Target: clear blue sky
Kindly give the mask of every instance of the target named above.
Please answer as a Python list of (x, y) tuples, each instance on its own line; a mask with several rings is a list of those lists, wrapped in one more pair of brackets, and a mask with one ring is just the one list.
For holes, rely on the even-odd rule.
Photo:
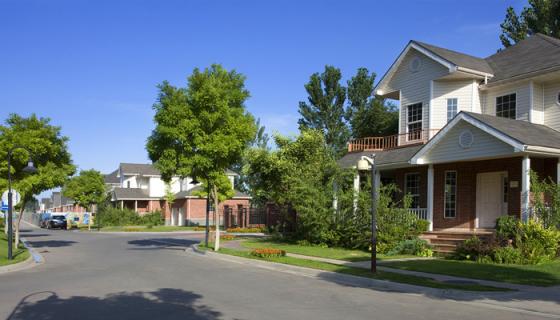
[(399, 1), (201, 1), (89, 1), (85, 0), (55, 1), (0, 0), (0, 117), (2, 121), (12, 112), (28, 115), (32, 113), (51, 118), (70, 139), (69, 147), (75, 163), (82, 169), (94, 168), (106, 172), (116, 169), (119, 162), (149, 162), (144, 145), (154, 125), (152, 106), (157, 95), (156, 85), (166, 79), (175, 85), (184, 86), (193, 68), (218, 63), (247, 75), (247, 86), (252, 96), (247, 103), (249, 111), (261, 119), (269, 131), (290, 134), (297, 133), (298, 101), (307, 99), (303, 86), (313, 72), (321, 71), (326, 63), (341, 68), (346, 79), (352, 76), (358, 67), (365, 67), (382, 75), (411, 38), (483, 57), (493, 53), (501, 46), (498, 38), (507, 5), (513, 5), (518, 11), (527, 1), (482, 0), (478, 1)]

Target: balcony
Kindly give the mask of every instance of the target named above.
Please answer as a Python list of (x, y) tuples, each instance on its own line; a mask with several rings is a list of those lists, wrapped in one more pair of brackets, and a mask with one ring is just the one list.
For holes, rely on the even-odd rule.
[(407, 146), (427, 143), (431, 137), (433, 137), (440, 129), (427, 129), (425, 130), (419, 130), (403, 134), (398, 134), (382, 137), (367, 137), (350, 140), (348, 144), (348, 152), (373, 151), (378, 151), (389, 150)]

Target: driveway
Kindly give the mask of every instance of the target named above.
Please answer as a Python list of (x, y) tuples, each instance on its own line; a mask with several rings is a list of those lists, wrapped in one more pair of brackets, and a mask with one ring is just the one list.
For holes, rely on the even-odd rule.
[(184, 248), (200, 241), (203, 235), (95, 234), (76, 232), (29, 229), (22, 234), (45, 258), (45, 263), (31, 269), (0, 275), (0, 318), (13, 319), (269, 319), (474, 319), (539, 319), (548, 317), (535, 313), (521, 313), (513, 309), (447, 300), (443, 297), (353, 287), (324, 279), (319, 279), (221, 260), (186, 252)]

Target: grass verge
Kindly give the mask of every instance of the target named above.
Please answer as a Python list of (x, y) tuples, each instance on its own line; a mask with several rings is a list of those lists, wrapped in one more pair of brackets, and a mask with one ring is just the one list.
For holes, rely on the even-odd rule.
[[(251, 255), (250, 252), (235, 250), (227, 248), (221, 248), (219, 253), (224, 254), (251, 259), (273, 262), (321, 270), (380, 280), (384, 280), (420, 286), (442, 289), (452, 289), (468, 291), (511, 291), (510, 289), (487, 286), (476, 284), (466, 284), (448, 283), (437, 281), (431, 278), (406, 275), (390, 272), (379, 271), (375, 274), (370, 273), (367, 269), (332, 264), (324, 262), (288, 257), (261, 258)], [(201, 244), (198, 248), (207, 249)]]
[(8, 251), (7, 247), (8, 245), (7, 236), (2, 232), (0, 236), (0, 266), (3, 266), (20, 262), (25, 261), (30, 255), (27, 249), (22, 245), (17, 248), (13, 247), (13, 260), (7, 260), (7, 251)]
[(388, 262), (383, 266), (400, 269), (462, 277), (467, 278), (488, 280), (526, 285), (543, 286), (547, 286), (560, 285), (560, 258), (553, 261), (536, 265), (514, 265), (492, 264), (485, 264), (467, 261), (443, 260), (428, 260), (408, 261)]
[[(249, 239), (249, 240), (242, 242), (242, 246), (253, 249), (266, 247), (284, 250), (290, 253), (325, 258), (348, 261), (366, 261), (371, 259), (371, 252), (361, 250), (340, 248), (328, 248), (317, 246), (306, 246), (285, 242), (281, 242), (259, 239)], [(386, 260), (406, 258), (418, 258), (417, 256), (407, 255), (400, 255), (390, 256), (379, 254), (377, 256), (377, 260)]]

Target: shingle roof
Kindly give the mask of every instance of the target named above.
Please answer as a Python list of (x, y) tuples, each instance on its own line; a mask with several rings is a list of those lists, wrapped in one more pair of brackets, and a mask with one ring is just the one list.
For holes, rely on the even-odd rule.
[[(195, 186), (195, 187), (191, 189), (186, 191), (182, 191), (175, 194), (175, 197), (178, 199), (189, 197), (196, 197), (195, 193), (202, 190), (202, 186)], [(251, 196), (242, 192), (238, 190), (234, 190), (234, 194), (233, 199), (238, 198), (251, 198)]]
[(112, 172), (104, 175), (104, 182), (107, 184), (118, 184), (120, 183), (120, 179), (118, 177), (118, 170), (116, 170)]
[(466, 114), (501, 132), (525, 145), (547, 147), (560, 149), (560, 132), (543, 125), (531, 123), (526, 121), (509, 119), (484, 114), (480, 114), (469, 112), (463, 112)]
[(486, 58), (489, 64), (495, 72), (494, 77), (489, 80), (489, 84), (495, 82), (526, 74), (553, 68), (560, 68), (560, 40), (541, 34), (536, 34), (521, 41), (514, 45)]
[(493, 74), (493, 70), (485, 59), (466, 54), (451, 50), (439, 47), (425, 43), (417, 41), (411, 41), (428, 50), (442, 58), (458, 66), (491, 74)]
[(145, 199), (151, 199), (151, 198), (147, 189), (135, 188), (116, 188), (113, 190), (114, 198), (117, 200), (124, 200)]
[(350, 168), (356, 165), (359, 159), (363, 156), (369, 156), (373, 153), (376, 153), (375, 161), (377, 165), (403, 164), (408, 162), (412, 157), (423, 145), (413, 145), (415, 146), (404, 147), (390, 150), (373, 152), (371, 151), (356, 152), (348, 153), (339, 160), (338, 161), (339, 166), (346, 168)]
[(124, 174), (129, 174), (150, 175), (159, 176), (160, 174), (159, 170), (158, 170), (151, 164), (143, 164), (125, 163), (121, 163), (120, 166), (121, 172)]

